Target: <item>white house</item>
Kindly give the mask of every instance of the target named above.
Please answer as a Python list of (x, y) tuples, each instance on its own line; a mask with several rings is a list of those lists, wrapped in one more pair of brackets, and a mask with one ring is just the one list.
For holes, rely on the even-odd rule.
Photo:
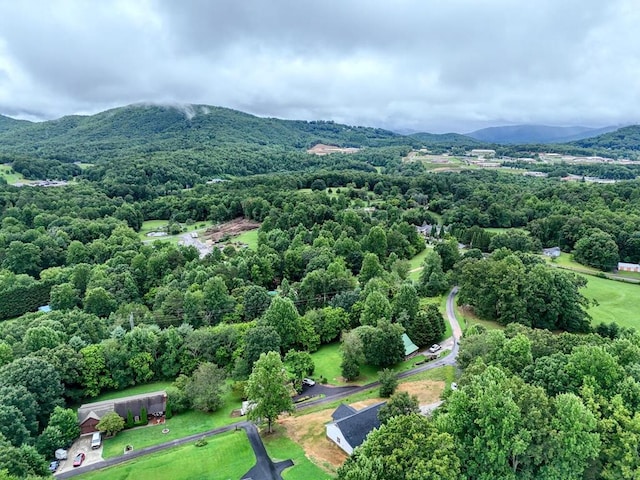
[(333, 421), (326, 425), (326, 435), (330, 439), (349, 455), (351, 455), (356, 447), (362, 444), (368, 434), (374, 429), (380, 427), (380, 422), (377, 417), (378, 411), (386, 402), (382, 402), (365, 408), (358, 411), (347, 405), (341, 404), (332, 415)]

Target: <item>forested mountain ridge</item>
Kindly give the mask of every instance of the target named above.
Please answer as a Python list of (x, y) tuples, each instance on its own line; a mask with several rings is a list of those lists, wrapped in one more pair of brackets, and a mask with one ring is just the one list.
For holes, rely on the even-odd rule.
[(570, 144), (585, 148), (589, 148), (638, 151), (640, 150), (640, 125), (631, 125), (596, 137), (579, 140)]
[(380, 128), (352, 126), (326, 121), (285, 120), (274, 118), (263, 118), (227, 108), (202, 105), (170, 106), (137, 104), (113, 109), (89, 116), (67, 116), (59, 119), (36, 123), (26, 122), (26, 129), (3, 129), (0, 122), (0, 143), (5, 153), (28, 155), (67, 161), (101, 162), (116, 156), (143, 154), (155, 152), (194, 149), (204, 150), (229, 145), (277, 146), (304, 151), (317, 143), (328, 143), (348, 147), (374, 147), (400, 145), (422, 146), (422, 144), (481, 145), (476, 141), (459, 134), (417, 134), (405, 136)]
[(20, 127), (25, 126), (30, 124), (30, 122), (22, 120), (18, 120), (10, 117), (5, 116), (0, 114), (0, 133), (13, 130)]
[(60, 119), (30, 124), (27, 128), (6, 130), (0, 133), (0, 143), (6, 153), (23, 154), (62, 159), (98, 162), (117, 156), (194, 148), (214, 148), (222, 145), (245, 144), (264, 146), (275, 145), (297, 149), (306, 149), (321, 141), (345, 146), (376, 146), (397, 144), (402, 136), (386, 130), (366, 127), (355, 127), (329, 122), (311, 122), (258, 117), (226, 108), (200, 105), (190, 105), (182, 107), (151, 105), (131, 105), (110, 110), (89, 116), (67, 116)]

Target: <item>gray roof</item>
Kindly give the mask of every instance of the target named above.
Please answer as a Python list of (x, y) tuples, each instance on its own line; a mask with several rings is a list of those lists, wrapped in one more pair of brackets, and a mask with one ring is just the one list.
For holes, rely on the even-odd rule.
[(143, 407), (147, 409), (148, 414), (165, 411), (166, 393), (165, 391), (154, 392), (115, 399), (87, 404), (82, 405), (78, 410), (78, 420), (80, 424), (84, 423), (88, 418), (100, 419), (107, 412), (114, 411), (124, 418), (128, 417), (126, 412), (131, 411), (134, 416), (140, 415), (140, 411)]
[(379, 410), (386, 402), (383, 402), (378, 404), (367, 407), (347, 417), (341, 419), (335, 422), (338, 427), (349, 444), (353, 449), (362, 444), (368, 434), (374, 429), (380, 427), (380, 422), (377, 415)]
[(332, 417), (334, 421), (336, 421), (354, 414), (358, 411), (354, 409), (354, 408), (345, 404), (340, 404), (338, 408), (333, 412)]

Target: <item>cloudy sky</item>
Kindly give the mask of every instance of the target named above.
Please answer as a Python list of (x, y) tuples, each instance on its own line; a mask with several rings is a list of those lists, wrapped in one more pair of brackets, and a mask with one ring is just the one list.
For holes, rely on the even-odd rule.
[(522, 123), (599, 126), (640, 122), (640, 9), (636, 0), (396, 0), (392, 1), (358, 0), (0, 0), (0, 113), (20, 118), (47, 119), (75, 113), (93, 113), (112, 107), (139, 102), (212, 104), (229, 107), (264, 116), (301, 119), (331, 119), (346, 123), (438, 132), (449, 131), (464, 132), (487, 126)]

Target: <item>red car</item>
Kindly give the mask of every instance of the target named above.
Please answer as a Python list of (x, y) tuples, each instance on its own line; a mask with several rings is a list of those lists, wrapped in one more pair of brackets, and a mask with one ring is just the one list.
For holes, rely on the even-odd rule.
[(77, 467), (82, 465), (82, 464), (85, 459), (85, 453), (83, 452), (79, 452), (75, 457), (73, 463), (73, 467)]

